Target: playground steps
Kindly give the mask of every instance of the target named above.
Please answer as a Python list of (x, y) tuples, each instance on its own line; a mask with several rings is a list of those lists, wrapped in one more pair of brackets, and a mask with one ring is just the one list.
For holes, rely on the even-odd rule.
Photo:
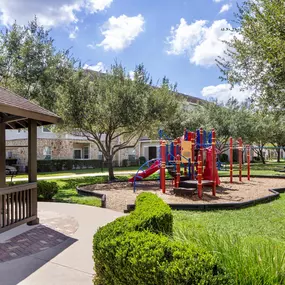
[(195, 188), (189, 188), (177, 187), (179, 188), (174, 188), (173, 191), (175, 195), (192, 195), (198, 190)]
[[(196, 180), (187, 180), (183, 181), (180, 181), (179, 186), (179, 187), (186, 188), (197, 188), (198, 181)], [(205, 186), (212, 186), (213, 182), (212, 180), (202, 180), (202, 185)]]

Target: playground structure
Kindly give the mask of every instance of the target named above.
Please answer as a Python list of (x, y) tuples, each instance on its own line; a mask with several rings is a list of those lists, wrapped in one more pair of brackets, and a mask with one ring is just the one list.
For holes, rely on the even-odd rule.
[[(200, 127), (196, 132), (184, 131), (184, 135), (173, 140), (168, 138), (161, 129), (159, 132), (160, 144), (160, 153), (159, 157), (148, 161), (141, 166), (134, 177), (128, 180), (134, 185), (134, 193), (136, 190), (136, 182), (144, 179), (157, 171), (160, 171), (159, 179), (161, 192), (166, 194), (166, 169), (173, 179), (173, 187), (174, 193), (189, 193), (198, 192), (198, 196), (201, 200), (203, 196), (203, 186), (212, 186), (212, 195), (216, 197), (216, 188), (220, 183), (217, 166), (217, 155), (219, 152), (216, 147), (216, 131), (213, 129), (208, 133)], [(243, 150), (246, 149), (247, 153), (247, 177), (250, 181), (250, 146), (244, 147), (241, 137), (237, 141), (237, 145), (234, 147), (233, 138), (230, 138), (229, 145), (230, 179), (230, 183), (233, 183), (233, 150), (238, 148), (239, 181), (242, 181)], [(145, 170), (143, 170), (145, 166), (149, 167)]]

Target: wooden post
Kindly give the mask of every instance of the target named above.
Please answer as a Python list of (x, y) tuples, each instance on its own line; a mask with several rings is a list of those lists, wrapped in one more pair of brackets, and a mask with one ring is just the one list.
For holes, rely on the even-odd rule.
[(4, 188), (6, 185), (6, 152), (5, 133), (5, 123), (0, 123), (0, 188)]
[(212, 129), (212, 176), (213, 180), (212, 189), (212, 195), (215, 196), (216, 196), (216, 176), (217, 172), (216, 167), (216, 134), (214, 129)]
[[(33, 120), (29, 119), (28, 124), (28, 178), (30, 183), (32, 182), (36, 182), (37, 180), (37, 122)], [(38, 215), (37, 210), (37, 189), (32, 190), (31, 199), (31, 215), (37, 216)], [(39, 223), (39, 221), (38, 216), (36, 219), (28, 223), (28, 225), (35, 225)]]
[(233, 139), (234, 138), (230, 137), (230, 183), (233, 183)]
[(198, 156), (198, 172), (197, 176), (198, 180), (197, 186), (198, 190), (198, 196), (201, 200), (202, 198), (202, 194), (203, 196), (202, 189), (202, 161), (200, 153)]
[(165, 177), (166, 163), (166, 141), (164, 140), (163, 139), (160, 143), (161, 162), (160, 177), (160, 184), (162, 193), (165, 193), (166, 191)]
[(179, 154), (177, 154), (176, 159), (176, 174), (175, 187), (178, 188), (179, 188), (180, 180), (180, 168), (181, 158)]
[(250, 180), (250, 147), (251, 146), (247, 145), (247, 176), (249, 182)]
[(238, 140), (238, 145), (239, 161), (239, 180), (241, 183), (242, 179), (242, 140), (240, 137)]

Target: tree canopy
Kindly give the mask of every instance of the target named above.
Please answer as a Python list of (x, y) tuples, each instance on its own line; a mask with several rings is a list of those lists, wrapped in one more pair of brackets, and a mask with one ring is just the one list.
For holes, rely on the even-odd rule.
[(91, 141), (95, 143), (104, 156), (108, 164), (109, 170), (109, 178), (114, 180), (113, 166), (112, 162), (117, 152), (123, 149), (134, 147), (139, 139), (142, 135), (152, 135), (153, 131), (157, 132), (160, 125), (174, 117), (179, 105), (167, 80), (163, 81), (162, 85), (159, 88), (150, 86), (150, 78), (145, 68), (141, 65), (136, 68), (134, 79), (130, 79), (122, 65), (118, 64), (114, 64), (109, 72), (105, 74), (80, 70), (74, 73), (58, 90), (59, 99), (58, 108), (59, 115), (64, 119), (64, 129), (72, 132), (77, 131), (85, 136)]
[(238, 28), (234, 29), (235, 36), (228, 44), (228, 48), (225, 57), (218, 60), (218, 64), (223, 74), (222, 78), (232, 84), (237, 84), (251, 92), (254, 98), (258, 98), (260, 103), (264, 106), (270, 109), (283, 110), (285, 106), (285, 40), (284, 33), (285, 11), (285, 0), (247, 0), (239, 7), (239, 11), (236, 16)]
[(56, 99), (56, 89), (70, 73), (74, 67), (75, 62), (69, 54), (69, 50), (61, 51), (57, 51), (54, 45), (54, 41), (49, 34), (50, 32), (39, 25), (36, 18), (25, 26), (20, 26), (15, 22), (12, 27), (1, 30), (0, 35), (0, 85), (11, 90), (28, 99), (34, 100), (44, 107), (53, 110)]

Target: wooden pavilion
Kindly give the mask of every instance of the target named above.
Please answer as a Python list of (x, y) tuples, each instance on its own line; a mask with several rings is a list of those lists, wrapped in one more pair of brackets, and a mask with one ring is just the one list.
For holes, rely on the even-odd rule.
[[(59, 123), (60, 119), (57, 115), (5, 89), (0, 87), (0, 214), (0, 233), (8, 230), (22, 224), (27, 223), (31, 225), (39, 223), (37, 212), (37, 126)], [(21, 129), (28, 128), (28, 183), (14, 186), (7, 186), (6, 181), (6, 156), (5, 129)]]

